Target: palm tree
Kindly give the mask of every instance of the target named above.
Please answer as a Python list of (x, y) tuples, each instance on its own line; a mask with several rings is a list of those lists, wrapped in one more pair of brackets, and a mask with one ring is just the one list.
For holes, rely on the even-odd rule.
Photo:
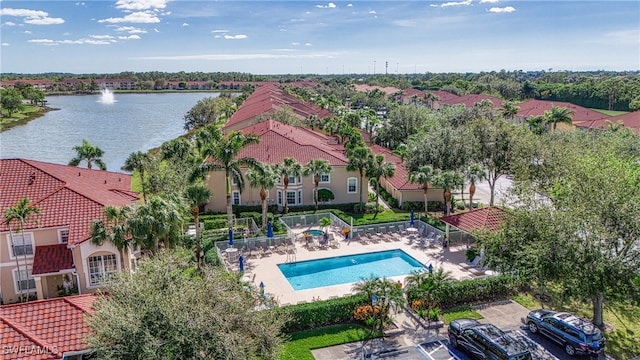
[(106, 170), (106, 164), (100, 159), (104, 155), (104, 151), (98, 147), (91, 144), (84, 138), (82, 145), (74, 146), (73, 148), (76, 152), (76, 156), (70, 160), (69, 165), (72, 166), (78, 166), (82, 161), (86, 161), (88, 169), (91, 169), (93, 164), (95, 164), (102, 170)]
[(283, 213), (288, 213), (288, 201), (287, 192), (291, 176), (295, 179), (303, 175), (302, 165), (298, 163), (295, 159), (291, 158), (285, 158), (282, 164), (276, 164), (276, 173), (283, 178), (283, 186), (284, 194), (283, 198), (284, 202), (284, 206)]
[(380, 307), (381, 321), (380, 325), (383, 325), (389, 318), (389, 311), (393, 308), (395, 309), (403, 307), (405, 301), (402, 287), (395, 282), (389, 279), (372, 278), (367, 280), (363, 280), (357, 283), (352, 286), (352, 291), (366, 296), (371, 302), (375, 296), (377, 298), (376, 305)]
[[(232, 201), (231, 185), (232, 179), (236, 181), (240, 191), (244, 190), (244, 179), (241, 170), (241, 166), (245, 166), (254, 167), (259, 165), (258, 161), (254, 158), (250, 157), (239, 157), (241, 150), (251, 144), (259, 143), (259, 138), (253, 134), (245, 135), (236, 131), (234, 131), (216, 141), (204, 144), (201, 154), (205, 160), (199, 165), (192, 177), (201, 177), (213, 170), (224, 170), (226, 182), (226, 198), (228, 227), (232, 228), (233, 224)], [(206, 161), (209, 157), (211, 161)]]
[(27, 300), (27, 294), (22, 292), (22, 276), (18, 260), (18, 254), (15, 253), (16, 246), (13, 237), (13, 231), (11, 227), (12, 223), (17, 222), (17, 226), (16, 230), (20, 230), (23, 244), (23, 253), (25, 268), (25, 272), (27, 277), (26, 282), (29, 283), (29, 272), (27, 268), (27, 252), (24, 248), (26, 244), (24, 230), (24, 228), (33, 216), (40, 214), (41, 210), (37, 207), (30, 204), (29, 198), (21, 198), (15, 206), (6, 208), (3, 215), (5, 221), (5, 225), (9, 228), (9, 235), (11, 243), (11, 247), (16, 261), (16, 266), (18, 274), (18, 289), (20, 293), (21, 302)]
[(143, 201), (146, 202), (146, 195), (145, 172), (149, 163), (150, 159), (148, 154), (140, 151), (132, 153), (129, 155), (121, 169), (125, 171), (133, 172), (137, 170), (140, 176), (140, 180), (142, 191)]
[(388, 162), (386, 162), (384, 156), (378, 153), (375, 157), (370, 159), (370, 163), (367, 170), (367, 176), (376, 180), (376, 216), (379, 209), (380, 179), (384, 177), (386, 179), (394, 176), (395, 172), (395, 164)]
[(156, 252), (161, 244), (165, 247), (172, 247), (177, 243), (182, 232), (183, 218), (181, 210), (183, 208), (180, 203), (180, 199), (172, 197), (151, 197), (148, 202), (138, 207), (131, 217), (128, 222), (129, 229), (133, 237), (138, 241), (146, 248)]
[(557, 107), (552, 105), (551, 111), (546, 111), (544, 115), (545, 122), (548, 124), (553, 124), (553, 130), (556, 130), (557, 123), (565, 123), (571, 125), (572, 123), (572, 116), (571, 116), (574, 112), (573, 110), (563, 107)]
[(402, 162), (404, 162), (407, 157), (409, 156), (409, 152), (408, 148), (406, 144), (399, 144), (391, 153), (399, 157)]
[(434, 271), (422, 272), (413, 272), (405, 278), (405, 291), (409, 300), (421, 300), (426, 306), (426, 310), (428, 311), (436, 307), (438, 296), (442, 291), (453, 279), (450, 272), (441, 267)]
[(545, 131), (545, 121), (544, 116), (543, 116), (537, 115), (539, 116), (533, 116), (526, 118), (526, 122), (530, 130), (535, 134), (540, 135), (544, 133)]
[(371, 151), (368, 147), (364, 146), (360, 146), (354, 148), (347, 151), (348, 163), (346, 167), (347, 171), (358, 171), (360, 176), (359, 201), (360, 210), (364, 212), (364, 208), (362, 199), (362, 195), (363, 187), (367, 185), (364, 183), (364, 176), (366, 172), (368, 166), (372, 157)]
[(251, 187), (260, 188), (260, 194), (262, 209), (262, 229), (266, 228), (267, 224), (267, 190), (275, 187), (277, 183), (279, 176), (272, 165), (266, 164), (261, 164), (261, 166), (249, 170), (246, 175)]
[(314, 180), (314, 189), (315, 211), (319, 210), (318, 209), (318, 191), (320, 179), (321, 175), (330, 173), (332, 171), (332, 167), (329, 162), (323, 159), (314, 159), (309, 161), (303, 168), (303, 175), (306, 176), (312, 175)]
[(428, 192), (429, 184), (432, 180), (435, 174), (434, 168), (429, 165), (425, 165), (420, 167), (417, 171), (414, 171), (409, 174), (409, 182), (417, 184), (421, 184), (422, 186), (424, 197), (425, 213), (428, 217)]
[(484, 181), (487, 177), (487, 173), (477, 164), (471, 164), (468, 168), (465, 174), (465, 178), (469, 181), (470, 185), (469, 186), (469, 209), (473, 209), (473, 197), (475, 193), (476, 189), (476, 183), (479, 181)]
[(461, 176), (455, 171), (439, 171), (433, 178), (432, 183), (439, 188), (443, 188), (443, 197), (445, 204), (445, 216), (451, 215), (451, 189), (455, 188), (461, 184), (462, 182)]
[(190, 206), (192, 215), (194, 219), (195, 227), (196, 253), (195, 251), (198, 267), (199, 269), (204, 259), (204, 255), (202, 252), (202, 243), (200, 233), (199, 219), (200, 207), (201, 206), (209, 202), (211, 198), (211, 192), (206, 187), (201, 184), (192, 184), (185, 191), (184, 198)]
[(124, 266), (125, 254), (128, 254), (128, 250), (133, 246), (133, 239), (129, 225), (129, 221), (132, 215), (132, 209), (127, 206), (120, 207), (106, 206), (103, 210), (105, 220), (99, 219), (92, 221), (90, 233), (90, 239), (91, 243), (98, 246), (102, 246), (106, 241), (115, 246), (120, 255), (120, 265)]
[(502, 112), (501, 112), (503, 116), (506, 120), (512, 120), (515, 115), (517, 115), (518, 111), (519, 111), (519, 107), (514, 104), (513, 102), (509, 101), (503, 103), (502, 108)]

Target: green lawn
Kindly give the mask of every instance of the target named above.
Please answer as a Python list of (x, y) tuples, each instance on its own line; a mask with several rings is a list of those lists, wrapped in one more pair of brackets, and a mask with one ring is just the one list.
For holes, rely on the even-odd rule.
[(342, 324), (292, 333), (289, 341), (285, 343), (282, 354), (280, 356), (280, 360), (315, 360), (310, 350), (325, 347), (337, 345), (374, 338), (382, 336), (381, 332), (376, 332), (372, 333), (371, 330), (356, 324)]
[(30, 105), (25, 105), (23, 111), (19, 112), (14, 112), (11, 117), (8, 116), (8, 112), (6, 110), (2, 110), (2, 117), (0, 117), (0, 131), (4, 131), (16, 126), (24, 124), (31, 120), (39, 117), (45, 114), (48, 110), (42, 108), (42, 107)]
[(479, 312), (468, 306), (460, 306), (453, 308), (449, 309), (443, 312), (442, 317), (443, 315), (443, 321), (447, 324), (454, 320), (463, 318), (478, 319), (482, 319), (483, 317)]
[(593, 110), (609, 116), (615, 116), (625, 114), (629, 112), (623, 111), (606, 110), (602, 109), (591, 109)]
[[(625, 360), (630, 359), (640, 354), (640, 344), (637, 340), (640, 336), (640, 306), (616, 301), (605, 302), (604, 313), (604, 319), (607, 326), (605, 332), (606, 346), (605, 350), (608, 355), (620, 360)], [(574, 313), (585, 318), (592, 318), (592, 307), (590, 303), (577, 302), (571, 301), (560, 301), (559, 294), (552, 291), (547, 291), (551, 296), (551, 301), (543, 306), (558, 311), (566, 311)], [(541, 303), (530, 294), (521, 294), (513, 298), (514, 300), (531, 310), (543, 307)]]

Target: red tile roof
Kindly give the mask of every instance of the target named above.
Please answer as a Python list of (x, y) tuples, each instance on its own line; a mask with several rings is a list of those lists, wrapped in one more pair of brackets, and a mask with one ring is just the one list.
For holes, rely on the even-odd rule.
[(496, 109), (502, 107), (503, 100), (489, 95), (481, 94), (466, 94), (468, 95), (461, 96), (456, 99), (452, 99), (447, 102), (448, 105), (462, 104), (469, 108), (473, 108), (476, 103), (480, 103), (484, 100), (489, 100), (493, 104), (493, 108)]
[(36, 275), (52, 273), (56, 273), (62, 270), (70, 270), (74, 268), (73, 256), (71, 249), (68, 248), (66, 244), (54, 244), (56, 245), (36, 246), (32, 268), (32, 274)]
[(97, 296), (89, 294), (43, 300), (0, 306), (0, 339), (2, 339), (3, 359), (60, 359), (65, 352), (86, 350), (84, 339), (90, 332), (85, 320), (86, 313), (92, 313), (92, 306)]
[(437, 90), (426, 90), (425, 93), (429, 93), (429, 92), (438, 97), (438, 102), (448, 105), (453, 105), (459, 103), (458, 100), (460, 96), (448, 92)]
[(397, 93), (401, 91), (401, 89), (394, 87), (388, 87), (372, 86), (364, 84), (359, 84), (354, 86), (357, 92), (363, 92), (367, 93), (376, 89), (377, 89), (383, 92), (387, 95), (392, 95)]
[(608, 125), (607, 120), (614, 124), (622, 121), (622, 127), (628, 129), (636, 133), (640, 133), (640, 111), (636, 111), (628, 113), (598, 120), (586, 121), (579, 122), (575, 124), (577, 128), (588, 129), (608, 129)]
[[(3, 212), (5, 208), (15, 205), (21, 198), (27, 197), (31, 200), (31, 204), (41, 209), (41, 213), (33, 218), (38, 220), (28, 223), (26, 229), (33, 229), (43, 227), (50, 227), (69, 226), (69, 232), (68, 244), (73, 245), (83, 242), (89, 238), (89, 228), (92, 221), (103, 217), (103, 208), (108, 205), (119, 206), (129, 205), (138, 199), (137, 195), (131, 191), (131, 176), (126, 174), (61, 165), (31, 160), (19, 159), (1, 159), (0, 164), (0, 183), (4, 184), (0, 195), (0, 204)], [(9, 231), (3, 221), (0, 225), (0, 231)]]
[(326, 160), (333, 166), (346, 166), (348, 160), (345, 155), (345, 150), (343, 146), (335, 143), (333, 137), (302, 127), (291, 126), (272, 120), (267, 120), (255, 125), (244, 128), (240, 131), (246, 134), (253, 133), (260, 138), (259, 144), (251, 144), (241, 151), (240, 156), (250, 156), (261, 162), (274, 164), (283, 162), (284, 158), (291, 157), (303, 165), (314, 159), (321, 158)]
[(571, 103), (565, 102), (541, 100), (532, 99), (516, 105), (520, 108), (516, 116), (527, 118), (534, 116), (542, 116), (547, 111), (551, 111), (553, 106), (567, 108), (573, 111), (572, 118), (574, 124), (578, 122), (585, 121), (602, 120), (609, 117), (606, 115)]
[(500, 208), (491, 205), (490, 207), (482, 208), (459, 214), (452, 215), (440, 218), (440, 220), (465, 232), (472, 232), (476, 230), (481, 230), (498, 231), (506, 219), (506, 212)]
[(386, 162), (394, 163), (396, 168), (394, 176), (387, 179), (387, 182), (392, 185), (395, 189), (402, 190), (413, 190), (422, 189), (421, 184), (414, 184), (409, 181), (409, 171), (405, 167), (400, 157), (394, 154), (387, 148), (377, 145), (371, 145), (370, 148), (373, 154), (380, 154), (384, 156)]

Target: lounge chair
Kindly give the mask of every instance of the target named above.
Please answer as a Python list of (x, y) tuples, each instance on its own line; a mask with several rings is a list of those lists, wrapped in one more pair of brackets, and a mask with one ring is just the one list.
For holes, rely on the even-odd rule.
[(481, 259), (479, 256), (476, 256), (472, 261), (468, 262), (459, 263), (459, 266), (464, 269), (467, 270), (474, 268), (478, 265)]
[(473, 267), (468, 269), (468, 270), (472, 275), (477, 276), (485, 275), (485, 272), (489, 269), (485, 266), (483, 267)]

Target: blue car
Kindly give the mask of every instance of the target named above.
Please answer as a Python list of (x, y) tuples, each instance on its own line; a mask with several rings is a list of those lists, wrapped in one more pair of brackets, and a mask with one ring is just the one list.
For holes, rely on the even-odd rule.
[(587, 320), (582, 319), (572, 314), (564, 312), (557, 312), (545, 309), (538, 309), (530, 312), (527, 316), (527, 325), (529, 330), (533, 333), (539, 333), (547, 337), (563, 346), (566, 353), (571, 356), (578, 354), (599, 354), (604, 348), (605, 342), (601, 332), (594, 324)]

